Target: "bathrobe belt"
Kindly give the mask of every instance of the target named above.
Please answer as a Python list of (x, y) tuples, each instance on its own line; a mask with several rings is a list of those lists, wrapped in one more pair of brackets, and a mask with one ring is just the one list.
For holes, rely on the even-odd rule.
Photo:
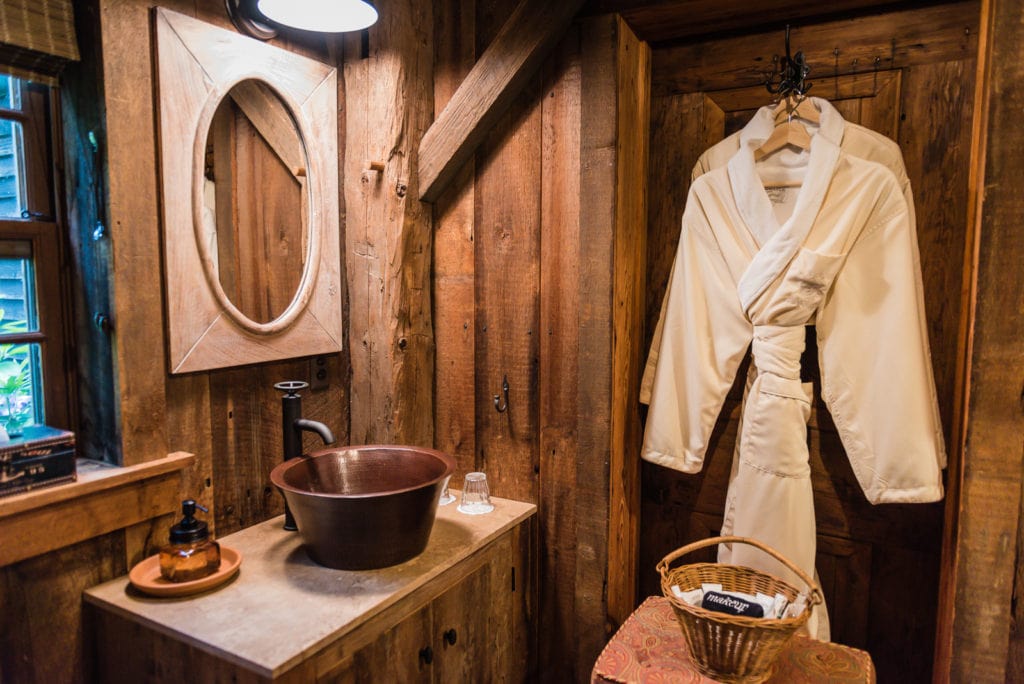
[(804, 325), (794, 326), (759, 325), (754, 327), (753, 338), (751, 349), (753, 360), (759, 375), (768, 374), (782, 378), (800, 381), (800, 359), (805, 347), (805, 329)]

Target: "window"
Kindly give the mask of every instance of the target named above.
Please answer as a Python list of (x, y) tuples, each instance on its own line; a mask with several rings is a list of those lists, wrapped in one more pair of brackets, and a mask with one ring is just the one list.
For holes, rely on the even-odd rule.
[(12, 434), (17, 434), (24, 425), (41, 424), (70, 428), (70, 371), (67, 360), (62, 268), (62, 234), (56, 192), (54, 154), (57, 129), (53, 124), (57, 100), (50, 88), (0, 73), (0, 423)]

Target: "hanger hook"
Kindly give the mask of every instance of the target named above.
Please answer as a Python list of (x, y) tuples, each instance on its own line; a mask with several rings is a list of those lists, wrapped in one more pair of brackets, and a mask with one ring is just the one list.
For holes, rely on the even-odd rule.
[(497, 395), (493, 396), (494, 407), (498, 413), (503, 413), (508, 410), (509, 400), (509, 385), (507, 375), (503, 377), (502, 390), (504, 397), (504, 404), (501, 403), (501, 396)]
[(794, 56), (791, 52), (791, 28), (788, 23), (785, 28), (785, 56), (780, 59), (773, 58), (773, 72), (766, 77), (764, 84), (771, 94), (778, 95), (780, 100), (785, 97), (794, 93), (799, 96), (805, 95), (812, 85), (806, 82), (805, 78), (810, 72), (810, 68), (807, 64), (802, 51), (798, 51)]

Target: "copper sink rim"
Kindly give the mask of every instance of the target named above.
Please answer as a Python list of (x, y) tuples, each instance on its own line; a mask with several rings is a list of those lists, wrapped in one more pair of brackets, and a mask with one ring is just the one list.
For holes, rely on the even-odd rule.
[[(361, 499), (395, 495), (413, 491), (432, 486), (451, 476), (456, 468), (455, 458), (444, 452), (429, 448), (406, 445), (382, 444), (369, 444), (365, 445), (347, 445), (343, 447), (333, 447), (319, 450), (281, 462), (270, 473), (270, 481), (280, 489), (302, 495), (334, 499)], [(445, 471), (438, 477), (410, 487), (351, 494), (319, 492), (314, 492), (289, 485), (284, 480), (284, 474), (293, 467), (322, 456), (347, 451), (374, 450), (372, 449), (384, 449), (394, 451), (414, 451), (438, 457), (445, 465)]]

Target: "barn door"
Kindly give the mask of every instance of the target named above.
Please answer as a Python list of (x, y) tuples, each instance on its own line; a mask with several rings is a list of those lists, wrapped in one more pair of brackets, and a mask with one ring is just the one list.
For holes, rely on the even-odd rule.
[[(830, 612), (833, 640), (870, 650), (881, 675), (919, 682), (928, 676), (934, 638), (944, 504), (870, 506), (854, 476), (829, 413), (821, 399), (814, 331), (809, 329), (803, 379), (814, 381), (817, 399), (808, 427), (818, 533), (817, 567)], [(950, 216), (936, 216), (935, 196), (967, 187), (960, 178), (937, 175), (920, 152), (941, 150), (937, 164), (967, 164), (951, 156), (968, 130), (969, 103), (961, 97), (924, 94), (969, 66), (959, 62), (820, 79), (811, 94), (829, 99), (847, 121), (859, 123), (900, 142), (915, 192), (931, 337), (944, 424), (948, 435), (951, 415), (953, 376), (957, 319), (942, 311), (959, 271), (955, 254), (943, 254), (940, 243)], [(771, 98), (762, 86), (710, 92), (665, 94), (652, 100), (647, 320), (648, 336), (658, 315), (676, 245), (692, 167), (703, 150), (741, 127)], [(694, 477), (644, 463), (641, 550), (641, 595), (660, 593), (652, 568), (664, 554), (685, 543), (719, 533), (748, 360), (743, 365), (713, 433), (703, 473)], [(944, 140), (928, 139), (926, 131), (938, 131)], [(910, 78), (914, 94), (904, 87)], [(955, 192), (948, 202), (961, 202)]]

